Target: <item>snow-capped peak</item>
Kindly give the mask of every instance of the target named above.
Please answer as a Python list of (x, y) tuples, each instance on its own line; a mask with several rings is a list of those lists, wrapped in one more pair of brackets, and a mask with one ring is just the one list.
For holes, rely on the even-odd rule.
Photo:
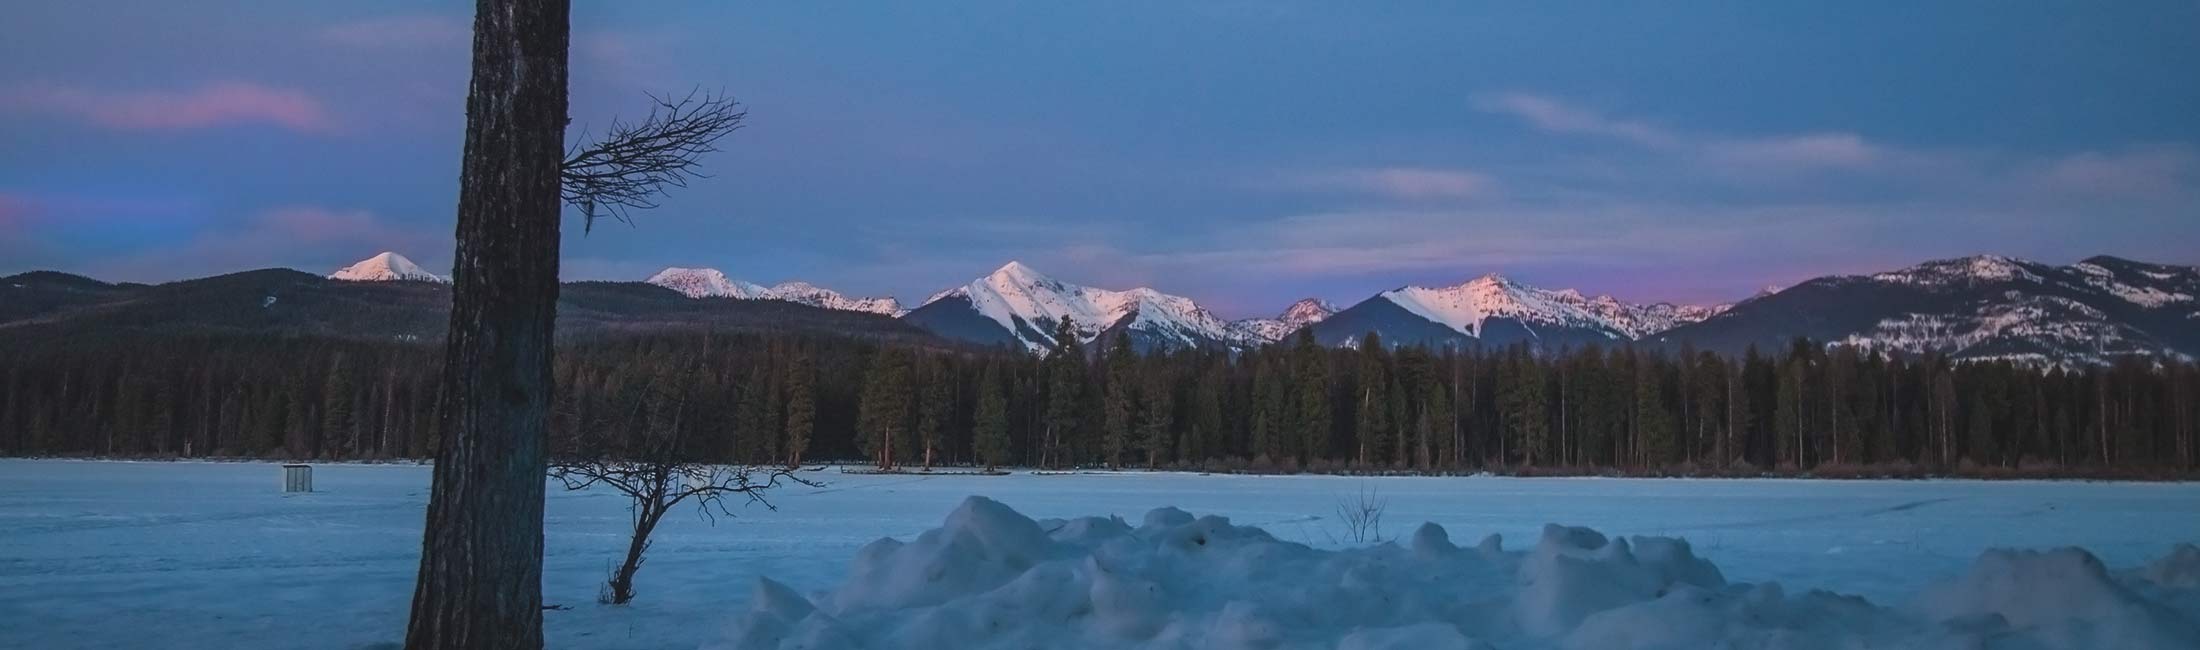
[(1044, 351), (1052, 346), (1052, 329), (1065, 318), (1071, 320), (1081, 342), (1091, 342), (1102, 333), (1119, 325), (1145, 340), (1162, 345), (1191, 347), (1213, 342), (1240, 343), (1245, 340), (1227, 324), (1187, 298), (1167, 294), (1145, 287), (1119, 291), (1087, 287), (1056, 280), (1021, 262), (1011, 261), (988, 275), (963, 286), (939, 292), (926, 300), (927, 305), (951, 298), (965, 299), (980, 315), (1000, 325), (1031, 351)]
[(988, 278), (998, 278), (1005, 282), (1037, 285), (1041, 284), (1054, 283), (1054, 280), (1033, 268), (1019, 261), (1011, 260), (990, 274)]
[(647, 283), (671, 289), (693, 298), (713, 297), (758, 300), (779, 300), (828, 309), (865, 312), (897, 317), (906, 312), (893, 297), (869, 298), (851, 298), (832, 290), (819, 287), (806, 282), (792, 281), (770, 287), (730, 278), (717, 269), (670, 267), (652, 276)]
[(717, 297), (744, 299), (760, 299), (768, 289), (753, 283), (733, 280), (717, 269), (669, 267), (650, 277), (646, 283), (671, 289), (692, 298)]
[(1320, 322), (1340, 310), (1334, 305), (1318, 298), (1305, 298), (1294, 303), (1274, 318), (1252, 318), (1231, 322), (1230, 327), (1246, 339), (1256, 342), (1271, 342), (1280, 341), (1305, 326)]
[(1976, 255), (1968, 257), (1934, 260), (1900, 270), (1876, 274), (1870, 277), (1876, 281), (1921, 285), (1944, 285), (1981, 282), (1997, 282), (2021, 279), (2038, 283), (2042, 279), (2032, 268), (2040, 265), (2024, 260), (1998, 255)]
[(1627, 303), (1608, 296), (1587, 296), (1575, 290), (1545, 290), (1525, 285), (1493, 273), (1450, 287), (1404, 287), (1379, 295), (1412, 313), (1472, 336), (1480, 337), (1483, 324), (1491, 318), (1506, 318), (1529, 326), (1566, 327), (1603, 331), (1608, 338), (1637, 339), (1683, 324), (1700, 321), (1717, 313), (1717, 308), (1658, 303), (1642, 304)]
[(446, 283), (451, 282), (448, 277), (429, 272), (402, 255), (394, 252), (384, 252), (334, 272), (327, 277), (338, 280), (368, 282), (415, 281)]
[(1317, 298), (1304, 298), (1287, 307), (1279, 316), (1278, 320), (1297, 326), (1301, 326), (1321, 321), (1340, 310), (1333, 303)]

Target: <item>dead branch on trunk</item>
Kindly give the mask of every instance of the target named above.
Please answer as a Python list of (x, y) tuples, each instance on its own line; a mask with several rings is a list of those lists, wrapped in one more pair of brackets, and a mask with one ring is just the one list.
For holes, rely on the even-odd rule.
[(649, 95), (653, 105), (648, 116), (636, 124), (615, 120), (604, 130), (602, 137), (591, 142), (584, 131), (569, 151), (561, 167), (561, 192), (563, 201), (581, 210), (585, 217), (584, 230), (591, 230), (596, 217), (608, 216), (631, 224), (630, 211), (657, 207), (656, 198), (668, 186), (686, 187), (688, 179), (709, 177), (694, 169), (703, 155), (717, 151), (717, 141), (741, 127), (747, 112), (732, 97), (695, 89), (683, 97)]

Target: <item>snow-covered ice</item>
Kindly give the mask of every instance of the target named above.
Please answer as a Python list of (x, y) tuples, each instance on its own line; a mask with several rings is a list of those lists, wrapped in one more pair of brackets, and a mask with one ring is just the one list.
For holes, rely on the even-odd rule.
[[(1142, 639), (1197, 638), (1199, 642), (1329, 639), (1338, 647), (1497, 647), (1696, 647), (1714, 635), (1744, 647), (2124, 647), (2176, 637), (2200, 610), (2200, 548), (2176, 544), (2200, 539), (2200, 485), (2064, 482), (1259, 477), (1124, 473), (1047, 476), (876, 476), (821, 473), (828, 486), (778, 493), (779, 512), (751, 508), (714, 526), (689, 513), (666, 519), (639, 579), (639, 601), (625, 608), (595, 604), (599, 583), (624, 547), (625, 503), (611, 493), (551, 491), (546, 534), (545, 602), (572, 607), (544, 613), (549, 644), (558, 648), (696, 648), (775, 623), (796, 630), (806, 605), (880, 625), (927, 626), (934, 634), (985, 620), (982, 607), (929, 615), (902, 605), (1020, 595), (1018, 606), (1065, 617), (1070, 629)], [(260, 463), (142, 463), (0, 460), (0, 648), (155, 647), (342, 648), (400, 641), (415, 566), (429, 471), (419, 466), (318, 465), (315, 494), (283, 496), (277, 466)], [(1368, 489), (1389, 500), (1383, 533), (1396, 544), (1356, 550), (1338, 542), (1335, 505)], [(1199, 540), (1228, 549), (1233, 562), (1190, 562)], [(896, 569), (919, 560), (940, 562), (941, 582)], [(957, 525), (987, 532), (978, 552), (955, 542)], [(969, 495), (987, 495), (1001, 507), (963, 507)], [(1350, 598), (1388, 596), (1387, 607)], [(1320, 606), (1293, 616), (1293, 602)], [(1011, 583), (1023, 591), (986, 596)]]

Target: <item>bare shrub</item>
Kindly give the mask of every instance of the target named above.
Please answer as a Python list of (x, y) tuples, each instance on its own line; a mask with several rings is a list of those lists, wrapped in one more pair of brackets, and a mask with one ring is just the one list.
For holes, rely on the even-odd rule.
[(1387, 508), (1387, 499), (1371, 488), (1363, 488), (1355, 496), (1340, 499), (1336, 506), (1339, 524), (1344, 532), (1341, 541), (1357, 544), (1379, 543), (1383, 540), (1381, 528), (1382, 517)]

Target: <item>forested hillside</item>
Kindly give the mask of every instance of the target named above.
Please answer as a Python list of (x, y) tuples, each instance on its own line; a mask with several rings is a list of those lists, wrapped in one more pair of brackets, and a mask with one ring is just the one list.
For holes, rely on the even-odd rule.
[[(2195, 467), (2194, 426), (2200, 419), (2200, 365), (2139, 360), (2076, 370), (1884, 356), (1806, 342), (1740, 356), (1594, 347), (1537, 357), (1522, 347), (1477, 352), (1387, 347), (1376, 341), (1334, 350), (1303, 337), (1240, 355), (1201, 350), (1140, 355), (1120, 336), (1089, 352), (1070, 342), (1046, 356), (887, 338), (693, 329), (595, 335), (565, 342), (559, 360), (553, 450), (575, 450), (655, 427), (676, 426), (688, 454), (716, 460), (768, 463), (863, 459), (890, 467), (972, 463), (1053, 467), (1175, 467), (1268, 471), (1461, 471), (1749, 473), (1783, 468), (1838, 473), (1993, 473), (2004, 467), (2036, 474), (2167, 474)], [(71, 338), (64, 345), (18, 340), (0, 344), (0, 452), (17, 455), (198, 456), (352, 459), (427, 457), (440, 346), (426, 342), (301, 336), (125, 333)], [(674, 403), (636, 397), (670, 385), (694, 397)]]

